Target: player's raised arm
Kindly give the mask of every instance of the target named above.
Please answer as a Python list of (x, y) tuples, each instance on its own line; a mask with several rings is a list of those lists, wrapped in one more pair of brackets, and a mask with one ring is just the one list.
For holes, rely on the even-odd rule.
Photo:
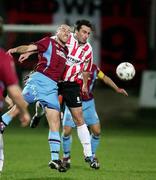
[(21, 54), (19, 58), (19, 62), (21, 62), (21, 63), (25, 60), (31, 55), (35, 53), (37, 53), (37, 46), (35, 44), (31, 44), (29, 45), (23, 45), (13, 48), (9, 49), (8, 52), (10, 55), (14, 53), (18, 53)]
[(9, 49), (8, 52), (10, 54), (17, 53), (22, 54), (28, 52), (32, 52), (37, 50), (37, 46), (35, 44), (31, 44), (29, 45), (23, 45), (13, 48)]
[(100, 79), (106, 84), (110, 86), (112, 88), (118, 93), (122, 94), (126, 96), (128, 96), (128, 93), (126, 92), (127, 91), (122, 88), (119, 88), (115, 83), (114, 81), (113, 83), (113, 80), (102, 72), (103, 71), (99, 70), (98, 77)]
[(27, 59), (29, 58), (29, 56), (35, 53), (37, 53), (37, 51), (30, 51), (32, 52), (27, 52), (20, 55), (18, 61), (21, 63)]

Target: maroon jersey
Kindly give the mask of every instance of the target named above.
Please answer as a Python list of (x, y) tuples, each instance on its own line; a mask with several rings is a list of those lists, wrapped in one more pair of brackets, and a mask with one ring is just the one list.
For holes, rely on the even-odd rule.
[(15, 69), (13, 60), (9, 54), (6, 54), (6, 52), (4, 50), (0, 49), (0, 108), (2, 108), (3, 94), (4, 91), (6, 87), (10, 86), (11, 85), (17, 84), (18, 82), (18, 81)]
[[(86, 95), (81, 93), (82, 95), (82, 100), (85, 101), (89, 100), (93, 98), (93, 92), (95, 83), (97, 78), (98, 78), (98, 74), (100, 71), (100, 69), (94, 64), (93, 63), (90, 74), (88, 81), (88, 96), (86, 96)], [(80, 80), (80, 82), (79, 80), (81, 87), (82, 88), (83, 81), (81, 77)]]
[(36, 44), (38, 48), (39, 60), (37, 65), (36, 70), (37, 71), (45, 75), (55, 81), (61, 80), (64, 71), (68, 50), (66, 46), (64, 47), (59, 44), (53, 37), (46, 37), (40, 40), (35, 43)]

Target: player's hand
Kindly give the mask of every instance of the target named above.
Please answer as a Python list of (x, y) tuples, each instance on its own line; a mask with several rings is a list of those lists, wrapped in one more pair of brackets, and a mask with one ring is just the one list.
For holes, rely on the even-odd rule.
[(19, 117), (21, 122), (21, 126), (24, 127), (28, 126), (30, 122), (31, 119), (29, 113), (27, 111), (19, 115)]
[(118, 88), (117, 91), (117, 93), (123, 94), (124, 96), (128, 96), (128, 93), (126, 92), (127, 91), (121, 88)]
[(11, 54), (16, 53), (16, 48), (12, 48), (10, 49), (6, 52), (10, 55), (13, 55)]
[(84, 84), (83, 83), (82, 90), (82, 94), (88, 97), (89, 97), (88, 87)]
[(23, 63), (23, 60), (24, 62), (27, 58), (28, 60), (29, 54), (30, 53), (23, 53), (25, 54), (21, 54), (19, 57), (18, 61), (21, 63)]

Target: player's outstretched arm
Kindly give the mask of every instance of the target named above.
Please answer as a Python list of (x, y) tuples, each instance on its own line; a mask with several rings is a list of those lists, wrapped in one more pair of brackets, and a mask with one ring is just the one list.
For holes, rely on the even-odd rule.
[(127, 91), (122, 88), (119, 88), (113, 81), (112, 79), (107, 76), (101, 71), (98, 73), (99, 80), (100, 79), (106, 84), (112, 88), (118, 93), (123, 94), (123, 95), (128, 96), (128, 93), (126, 92)]
[(21, 62), (21, 63), (27, 59), (28, 59), (29, 56), (35, 53), (37, 53), (37, 46), (35, 44), (31, 44), (29, 45), (22, 45), (8, 50), (8, 52), (10, 55), (14, 53), (18, 53), (21, 54), (19, 58), (19, 62)]
[(37, 52), (35, 51), (31, 51), (33, 52), (27, 52), (20, 55), (18, 60), (20, 63), (24, 63), (22, 62), (29, 58), (29, 56)]

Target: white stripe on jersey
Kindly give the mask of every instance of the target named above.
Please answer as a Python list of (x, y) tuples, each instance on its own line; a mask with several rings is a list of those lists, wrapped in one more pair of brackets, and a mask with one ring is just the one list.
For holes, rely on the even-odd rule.
[(81, 66), (77, 66), (79, 65), (72, 67), (74, 66), (70, 66), (68, 70), (65, 78), (64, 81), (71, 81), (71, 82), (75, 81), (75, 79), (82, 71), (80, 70), (84, 68), (81, 68), (82, 65), (81, 63)]
[(64, 81), (77, 81), (78, 77), (78, 76), (84, 69), (85, 67), (85, 71), (91, 71), (91, 69), (93, 61), (93, 54), (91, 45), (88, 42), (83, 45), (80, 46), (77, 40), (76, 38), (75, 40), (73, 33), (71, 33), (71, 35), (66, 45), (67, 45), (69, 51), (67, 60), (66, 65), (66, 67), (64, 75)]

